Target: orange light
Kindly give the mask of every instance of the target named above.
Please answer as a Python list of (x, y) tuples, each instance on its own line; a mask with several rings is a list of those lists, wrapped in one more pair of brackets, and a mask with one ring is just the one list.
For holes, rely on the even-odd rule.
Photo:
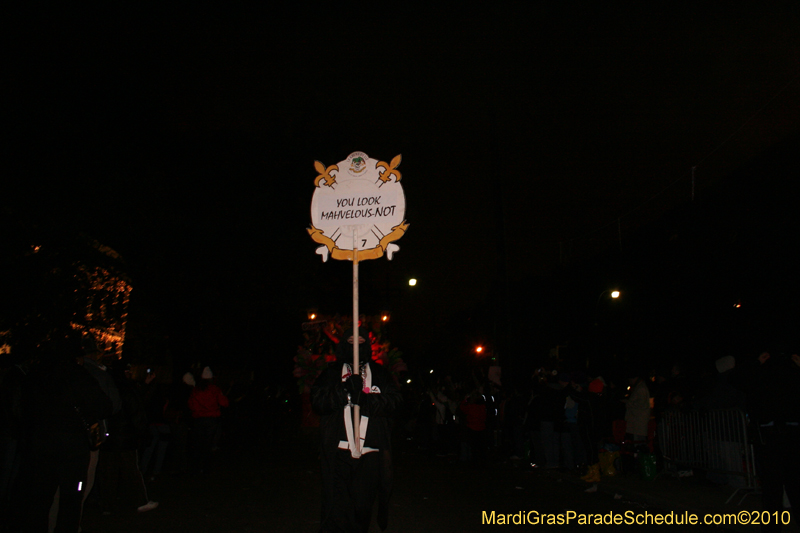
[(309, 316), (310, 319), (313, 320), (317, 317), (316, 316), (314, 313), (311, 313)]
[(382, 321), (388, 321), (388, 317), (389, 318), (387, 315), (383, 315), (382, 317)]
[(481, 346), (477, 346), (475, 349), (476, 353), (482, 353), (483, 349), (483, 347)]

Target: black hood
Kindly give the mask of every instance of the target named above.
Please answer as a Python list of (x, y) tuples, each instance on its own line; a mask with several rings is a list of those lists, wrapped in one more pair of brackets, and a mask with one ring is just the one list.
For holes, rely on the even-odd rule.
[[(347, 341), (353, 334), (353, 329), (351, 328), (345, 331), (337, 347), (336, 355), (337, 361), (351, 364), (353, 361), (353, 345)], [(368, 330), (363, 327), (359, 327), (359, 336), (365, 339), (365, 342), (359, 346), (359, 359), (360, 363), (366, 362), (371, 360), (371, 344)]]

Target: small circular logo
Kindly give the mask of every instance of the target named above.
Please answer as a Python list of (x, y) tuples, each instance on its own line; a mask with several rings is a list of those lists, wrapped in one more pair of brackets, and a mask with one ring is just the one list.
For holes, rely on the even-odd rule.
[(366, 164), (369, 156), (362, 152), (355, 152), (350, 154), (346, 160), (348, 167), (348, 173), (353, 176), (358, 177), (362, 176), (367, 167)]

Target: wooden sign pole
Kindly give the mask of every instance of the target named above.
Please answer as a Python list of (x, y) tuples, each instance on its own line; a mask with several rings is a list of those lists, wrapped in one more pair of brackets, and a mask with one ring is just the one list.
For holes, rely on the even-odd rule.
[[(358, 234), (357, 227), (353, 225), (353, 261), (353, 344), (353, 373), (360, 376), (359, 347), (359, 318), (358, 265)], [(358, 458), (361, 456), (360, 435), (360, 406), (355, 404), (353, 414), (353, 423), (355, 450), (351, 451), (352, 458)]]

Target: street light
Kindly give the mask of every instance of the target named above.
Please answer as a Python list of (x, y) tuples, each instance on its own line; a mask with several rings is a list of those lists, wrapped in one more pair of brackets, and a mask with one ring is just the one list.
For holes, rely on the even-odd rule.
[(595, 313), (595, 321), (594, 319), (595, 326), (599, 326), (597, 321), (599, 305), (604, 295), (608, 294), (613, 299), (618, 299), (622, 293), (617, 289), (608, 289), (602, 292), (601, 292), (599, 296), (596, 304)]
[(599, 303), (604, 295), (609, 294), (609, 295), (612, 299), (616, 299), (620, 297), (621, 293), (618, 289), (608, 289), (600, 293), (597, 303), (599, 304)]

